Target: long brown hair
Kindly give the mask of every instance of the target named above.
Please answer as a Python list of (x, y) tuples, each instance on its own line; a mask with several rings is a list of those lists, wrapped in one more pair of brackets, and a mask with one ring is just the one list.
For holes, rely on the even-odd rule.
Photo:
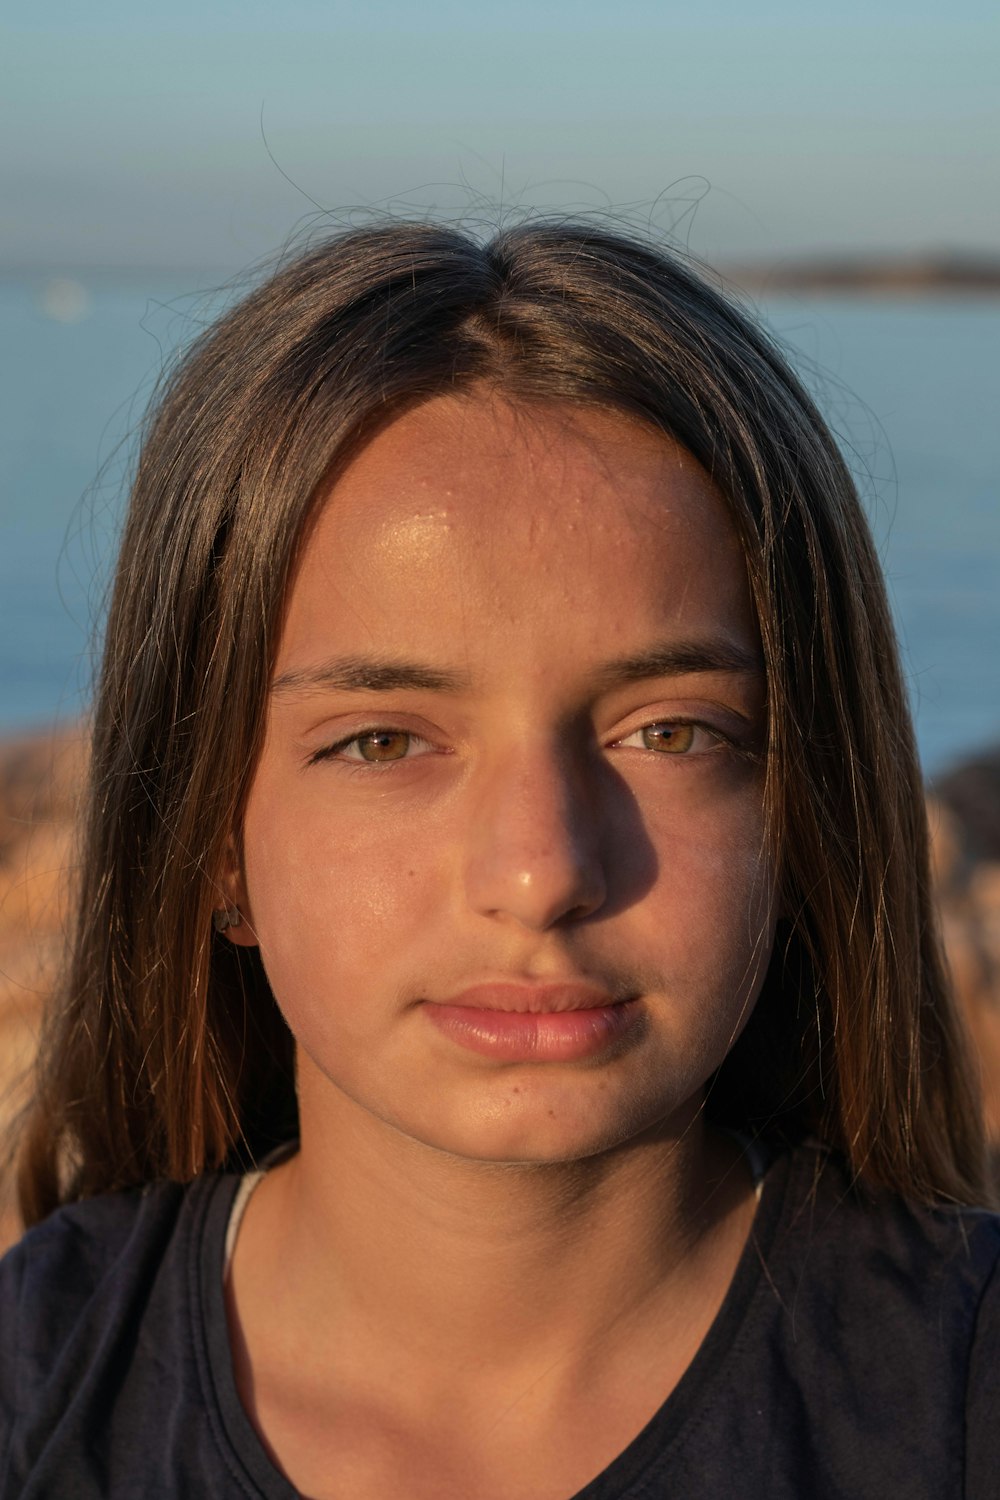
[(335, 237), (288, 264), (197, 341), (165, 388), (148, 422), (118, 564), (97, 698), (77, 922), (70, 961), (51, 1013), (21, 1155), (20, 1199), (28, 1223), (67, 1199), (163, 1177), (183, 1181), (295, 1131), (292, 1046), (254, 949), (236, 948), (212, 933), (217, 878), (259, 755), (270, 674), (290, 572), (314, 497), (363, 439), (408, 404), (487, 382), (516, 399), (594, 403), (632, 413), (690, 449), (726, 498), (743, 545), (765, 651), (769, 709), (766, 815), (783, 873), (783, 921), (767, 981), (750, 1024), (708, 1091), (716, 1117), (793, 1138), (811, 1130), (845, 1154), (856, 1175), (923, 1200), (986, 1198), (981, 1126), (931, 916), (923, 793), (884, 586), (850, 475), (822, 419), (772, 343), (734, 304), (679, 261), (653, 247), (584, 225), (529, 224), (482, 244), (443, 226), (392, 223)]

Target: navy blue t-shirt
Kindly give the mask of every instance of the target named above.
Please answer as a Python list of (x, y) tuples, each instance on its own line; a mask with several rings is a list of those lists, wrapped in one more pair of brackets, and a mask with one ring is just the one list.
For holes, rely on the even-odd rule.
[[(645, 1429), (575, 1500), (860, 1500), (901, 1496), (909, 1500), (999, 1500), (1000, 1481), (1000, 1217), (974, 1211), (916, 1209), (895, 1198), (857, 1193), (827, 1153), (807, 1145), (776, 1159), (766, 1177), (753, 1229), (722, 1307), (690, 1368)], [(271, 1464), (240, 1403), (233, 1374), (223, 1295), (224, 1239), (238, 1178), (213, 1174), (185, 1188), (169, 1184), (90, 1200), (58, 1211), (34, 1230), (0, 1263), (0, 1500), (95, 1500), (100, 1497), (164, 1500), (203, 1495), (293, 1500), (296, 1492)]]

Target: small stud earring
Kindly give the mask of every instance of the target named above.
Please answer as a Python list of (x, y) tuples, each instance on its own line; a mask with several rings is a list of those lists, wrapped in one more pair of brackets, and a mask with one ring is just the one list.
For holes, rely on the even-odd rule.
[(213, 926), (215, 931), (221, 933), (232, 927), (233, 928), (240, 926), (242, 922), (242, 916), (237, 906), (229, 906), (213, 911)]

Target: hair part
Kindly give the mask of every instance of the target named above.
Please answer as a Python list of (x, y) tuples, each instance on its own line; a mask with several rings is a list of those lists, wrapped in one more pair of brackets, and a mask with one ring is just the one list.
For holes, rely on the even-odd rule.
[(366, 439), (409, 405), (488, 384), (516, 402), (581, 402), (628, 412), (689, 449), (724, 495), (741, 541), (764, 648), (768, 689), (767, 828), (782, 871), (783, 920), (767, 980), (750, 1022), (708, 1090), (715, 1118), (791, 1139), (811, 1131), (844, 1153), (856, 1176), (922, 1200), (986, 1201), (985, 1156), (977, 1103), (932, 914), (922, 787), (885, 589), (868, 529), (845, 464), (816, 409), (769, 339), (724, 296), (662, 250), (586, 226), (540, 223), (503, 232), (484, 245), (441, 226), (395, 223), (340, 235), (290, 263), (193, 344), (149, 417), (121, 547), (97, 696), (77, 920), (70, 957), (47, 1026), (21, 1157), (20, 1200), (29, 1223), (65, 1200), (162, 1177), (181, 1181), (285, 1138), (295, 1130), (293, 1046), (254, 949), (236, 948), (211, 930), (218, 883), (262, 744), (268, 688), (289, 582), (315, 500)]

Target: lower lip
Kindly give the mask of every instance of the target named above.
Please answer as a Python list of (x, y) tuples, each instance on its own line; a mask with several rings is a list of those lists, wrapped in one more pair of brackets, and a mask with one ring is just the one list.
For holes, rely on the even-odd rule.
[(535, 1013), (427, 1003), (423, 1008), (434, 1025), (451, 1040), (470, 1051), (501, 1061), (574, 1061), (596, 1056), (614, 1046), (636, 1025), (640, 1014), (639, 1002), (634, 1000), (589, 1009)]

